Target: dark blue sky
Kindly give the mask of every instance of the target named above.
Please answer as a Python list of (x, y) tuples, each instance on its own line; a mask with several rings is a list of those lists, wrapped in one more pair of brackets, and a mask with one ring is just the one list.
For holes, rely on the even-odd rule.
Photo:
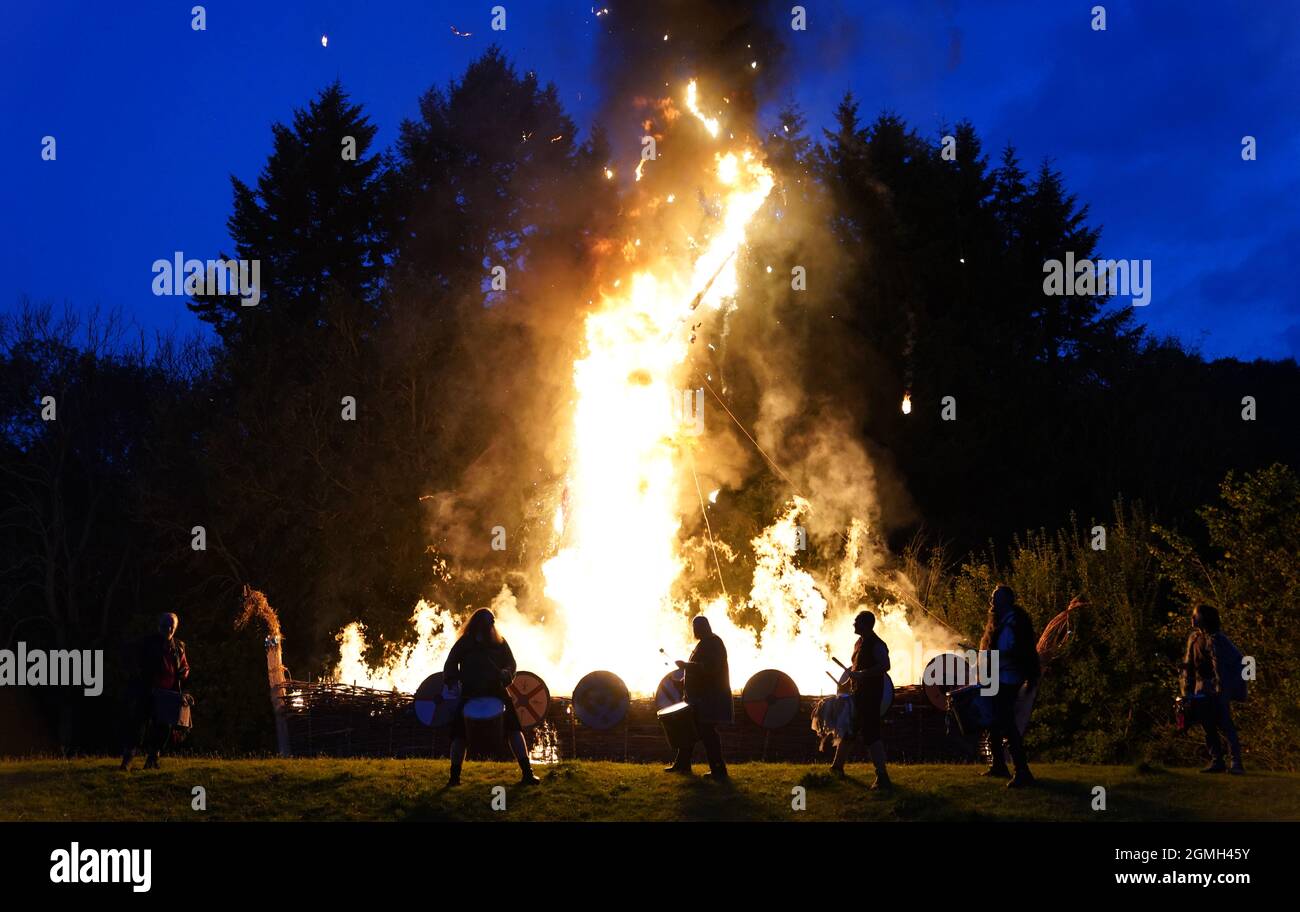
[[(789, 97), (806, 109), (813, 127), (822, 127), (845, 89), (857, 94), (866, 116), (891, 108), (924, 133), (962, 118), (973, 120), (991, 158), (1010, 140), (1028, 168), (1050, 155), (1103, 229), (1101, 254), (1153, 261), (1153, 302), (1138, 314), (1157, 333), (1179, 335), (1211, 356), (1300, 357), (1300, 303), (1291, 266), (1300, 244), (1300, 8), (1294, 2), (1106, 2), (1108, 31), (1090, 30), (1092, 0), (963, 3), (949, 0), (840, 3), (806, 0), (810, 29), (790, 35)], [(600, 101), (591, 0), (505, 0), (509, 26), (503, 34), (488, 30), (491, 2), (216, 1), (207, 3), (207, 32), (190, 30), (190, 2), (110, 4), (47, 0), (8, 8), (0, 50), (4, 235), (0, 308), (11, 309), (22, 295), (77, 306), (119, 306), (146, 327), (194, 329), (182, 299), (152, 296), (150, 264), (178, 250), (203, 258), (229, 248), (230, 173), (252, 182), (270, 150), (270, 128), (337, 76), (380, 128), (378, 143), (387, 147), (425, 89), (452, 79), (495, 39), (521, 68), (555, 82), (567, 107), (585, 127)], [(1258, 140), (1258, 161), (1241, 161), (1241, 138), (1248, 133)], [(41, 137), (57, 137), (58, 161), (41, 161)], [(458, 39), (448, 26), (475, 33)]]

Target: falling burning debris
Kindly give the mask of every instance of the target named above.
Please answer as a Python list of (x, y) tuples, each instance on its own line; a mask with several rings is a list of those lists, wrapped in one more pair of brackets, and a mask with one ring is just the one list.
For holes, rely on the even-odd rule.
[(687, 110), (703, 123), (711, 136), (717, 139), (720, 129), (720, 125), (717, 119), (706, 117), (699, 107), (697, 96), (697, 84), (695, 80), (691, 80), (688, 84), (684, 102)]
[(455, 36), (463, 38), (467, 38), (472, 37), (473, 32), (463, 31), (459, 30), (455, 25), (449, 25), (450, 29)]
[(322, 47), (328, 47), (328, 35), (323, 34), (320, 39)]
[(904, 394), (901, 406), (902, 413), (906, 415), (910, 414), (912, 410), (912, 405), (910, 391), (909, 391)]

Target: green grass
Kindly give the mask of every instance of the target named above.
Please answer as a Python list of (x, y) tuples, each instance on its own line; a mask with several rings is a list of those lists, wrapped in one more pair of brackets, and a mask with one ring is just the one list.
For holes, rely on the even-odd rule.
[[(161, 771), (121, 773), (111, 759), (0, 761), (0, 820), (139, 821), (177, 820), (392, 821), (439, 820), (535, 820), (626, 821), (728, 820), (794, 821), (1025, 820), (1104, 821), (1131, 820), (1300, 820), (1300, 774), (1259, 772), (1242, 777), (1204, 776), (1192, 770), (1141, 770), (1133, 767), (1041, 764), (1034, 767), (1041, 784), (1032, 790), (1012, 791), (978, 776), (976, 767), (957, 765), (902, 765), (890, 768), (897, 787), (891, 796), (869, 791), (870, 767), (850, 764), (848, 780), (834, 780), (822, 766), (753, 763), (732, 765), (732, 785), (664, 774), (657, 765), (577, 761), (539, 769), (541, 786), (517, 786), (517, 770), (512, 764), (468, 762), (459, 788), (445, 789), (446, 760), (241, 760), (164, 758)], [(1093, 787), (1106, 788), (1107, 811), (1091, 810)], [(807, 810), (792, 811), (792, 788), (805, 787)], [(207, 810), (191, 810), (192, 788), (206, 789)], [(492, 810), (492, 788), (504, 785), (507, 810)]]

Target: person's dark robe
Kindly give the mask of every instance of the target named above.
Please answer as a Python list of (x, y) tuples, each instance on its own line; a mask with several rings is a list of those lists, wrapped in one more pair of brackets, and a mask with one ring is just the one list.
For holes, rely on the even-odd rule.
[(486, 696), (498, 697), (505, 702), (510, 701), (506, 688), (515, 675), (517, 668), (513, 653), (506, 641), (486, 644), (462, 636), (453, 646), (444, 665), (444, 683), (449, 686), (461, 683), (463, 700)]
[(699, 721), (707, 723), (730, 723), (734, 721), (734, 706), (730, 683), (726, 649), (720, 637), (710, 632), (699, 641), (684, 669), (684, 701), (694, 708)]

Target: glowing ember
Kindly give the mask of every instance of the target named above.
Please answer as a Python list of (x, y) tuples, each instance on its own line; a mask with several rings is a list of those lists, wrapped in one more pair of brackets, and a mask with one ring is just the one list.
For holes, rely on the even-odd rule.
[(328, 35), (322, 35), (320, 40), (322, 47), (328, 47)]
[(901, 407), (902, 413), (906, 415), (911, 413), (912, 409), (912, 404), (910, 394), (910, 392), (905, 392)]

